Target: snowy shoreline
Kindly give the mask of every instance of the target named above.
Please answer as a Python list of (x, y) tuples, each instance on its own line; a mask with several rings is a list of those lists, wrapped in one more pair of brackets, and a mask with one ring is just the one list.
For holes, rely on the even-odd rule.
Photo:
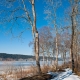
[[(51, 74), (54, 78), (50, 80), (80, 80), (80, 76), (74, 75), (76, 74), (71, 72), (73, 71), (69, 68), (68, 68), (64, 70), (66, 71), (64, 72), (60, 72), (62, 73), (56, 72), (50, 72), (47, 74)], [(56, 75), (56, 77), (53, 76)]]

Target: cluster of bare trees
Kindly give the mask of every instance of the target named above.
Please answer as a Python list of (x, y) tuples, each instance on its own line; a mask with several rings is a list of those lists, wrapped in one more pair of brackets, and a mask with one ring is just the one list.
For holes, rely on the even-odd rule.
[[(45, 57), (47, 56), (48, 58), (51, 57), (51, 60), (53, 56), (53, 60), (54, 62), (54, 57), (55, 57), (58, 59), (58, 56), (63, 56), (60, 58), (64, 59), (64, 65), (66, 61), (66, 56), (69, 57), (70, 46), (71, 42), (70, 44), (71, 40), (71, 33), (70, 35), (67, 31), (69, 30), (66, 30), (61, 34), (58, 33), (57, 35), (58, 39), (57, 37), (58, 41), (57, 42), (58, 48), (58, 52), (57, 58), (56, 56), (56, 35), (53, 35), (53, 31), (52, 27), (42, 27), (39, 32), (40, 36), (39, 34), (39, 51), (41, 55), (43, 55), (43, 64), (45, 59), (44, 58)], [(55, 64), (52, 63), (51, 65), (55, 65), (57, 68), (58, 66), (58, 61), (57, 59), (57, 64), (56, 66), (56, 61), (55, 60)]]
[[(77, 68), (78, 68), (78, 60), (79, 52), (78, 51), (80, 46), (78, 46), (79, 42), (78, 43), (79, 34), (79, 30), (78, 29), (80, 25), (79, 24), (79, 18), (78, 18), (80, 14), (80, 8), (79, 3), (80, 5), (80, 0), (72, 0), (68, 1), (70, 2), (70, 9), (71, 7), (70, 15), (67, 17), (71, 17), (69, 19), (72, 21), (68, 23), (72, 24), (70, 25), (71, 26), (67, 28), (71, 28), (71, 32), (72, 33), (68, 32), (67, 37), (65, 34), (65, 36), (66, 42), (63, 38), (62, 43), (63, 44), (59, 46), (63, 47), (63, 50), (62, 50), (64, 53), (63, 57), (64, 55), (64, 60), (65, 62), (65, 58), (67, 50), (69, 51), (69, 48), (71, 50), (70, 54), (71, 54), (72, 70), (74, 73), (74, 69)], [(58, 62), (59, 48), (58, 41), (59, 43), (58, 39), (59, 41), (58, 36), (59, 38), (58, 33), (59, 33), (58, 28), (60, 26), (57, 21), (58, 20), (60, 19), (57, 19), (57, 14), (56, 16), (57, 10), (59, 7), (60, 6), (63, 4), (61, 0), (59, 0), (57, 3), (56, 0), (48, 0), (48, 10), (47, 8), (46, 12), (48, 16), (46, 17), (51, 19), (50, 20), (54, 23), (52, 23), (54, 26), (56, 33), (55, 31), (56, 37), (56, 70), (57, 68)], [(69, 37), (67, 38), (68, 35), (69, 36), (69, 35), (71, 36)], [(62, 38), (64, 37), (63, 35)], [(67, 14), (69, 14), (68, 12)]]
[[(52, 51), (55, 52), (53, 53), (54, 55), (56, 55), (56, 64), (55, 65), (56, 65), (56, 70), (57, 70), (57, 66), (58, 66), (58, 57), (60, 53), (63, 53), (64, 63), (65, 64), (65, 59), (67, 54), (68, 56), (70, 55), (71, 61), (72, 62), (72, 71), (74, 72), (74, 70), (76, 68), (78, 69), (78, 60), (79, 59), (78, 56), (79, 56), (79, 48), (80, 46), (79, 46), (79, 30), (78, 29), (80, 27), (80, 25), (79, 25), (79, 15), (80, 15), (80, 12), (79, 11), (80, 11), (80, 7), (79, 4), (80, 4), (80, 1), (79, 0), (71, 0), (69, 2), (70, 3), (70, 9), (71, 9), (71, 11), (69, 9), (70, 12), (68, 16), (69, 17), (69, 23), (70, 23), (70, 25), (65, 25), (69, 27), (63, 27), (63, 29), (62, 30), (65, 30), (61, 32), (58, 30), (58, 28), (60, 29), (60, 24), (58, 24), (58, 20), (59, 20), (56, 14), (57, 14), (57, 9), (59, 9), (60, 6), (63, 4), (61, 0), (57, 1), (56, 0), (48, 0), (46, 2), (48, 6), (47, 9), (45, 11), (46, 14), (47, 14), (47, 17), (46, 18), (47, 20), (50, 20), (50, 23), (53, 24), (53, 27), (55, 31), (55, 33), (53, 35), (50, 36), (50, 33), (48, 33), (48, 35), (45, 35), (47, 32), (50, 32), (48, 31), (49, 29), (48, 30), (45, 28), (45, 29), (43, 28), (43, 32), (39, 33), (42, 34), (42, 35), (40, 36), (40, 38), (42, 37), (42, 39), (40, 39), (40, 50), (41, 50), (41, 52), (43, 52), (43, 55), (45, 51), (50, 50), (48, 52), (46, 52), (48, 55), (50, 55), (50, 53), (52, 53)], [(53, 38), (53, 36), (55, 34), (55, 38)], [(47, 46), (47, 50), (46, 49), (45, 46)], [(45, 45), (46, 42), (47, 42), (47, 45)], [(44, 37), (43, 37), (43, 33), (44, 33)], [(47, 36), (49, 36), (49, 37), (47, 38)], [(49, 40), (50, 42), (47, 42)], [(54, 49), (51, 49), (51, 48), (54, 48)], [(69, 52), (70, 54), (68, 55)], [(62, 25), (63, 23), (61, 23)], [(66, 33), (65, 31), (67, 31)], [(45, 44), (43, 45), (43, 43)], [(42, 31), (40, 30), (40, 31)], [(50, 31), (51, 32), (51, 30)], [(46, 39), (45, 38), (46, 37)], [(50, 40), (50, 39), (52, 39)], [(52, 43), (52, 42), (54, 42)], [(50, 43), (48, 44), (48, 43)], [(54, 46), (54, 45), (56, 45)], [(67, 13), (68, 14), (68, 13)], [(47, 27), (48, 28), (48, 27)], [(46, 32), (45, 32), (46, 31)], [(52, 42), (51, 42), (52, 41)], [(42, 43), (42, 44), (41, 43)], [(55, 44), (54, 43), (55, 43)], [(55, 53), (55, 54), (54, 53)]]
[[(5, 7), (2, 8), (5, 10), (1, 10), (0, 13), (1, 14), (3, 14), (0, 21), (2, 23), (7, 21), (8, 22), (15, 23), (19, 22), (19, 20), (20, 18), (20, 21), (25, 20), (24, 22), (28, 23), (31, 27), (33, 36), (34, 50), (35, 56), (37, 67), (37, 71), (40, 75), (41, 71), (39, 59), (39, 53), (42, 53), (43, 55), (43, 62), (44, 60), (45, 54), (47, 57), (54, 56), (56, 57), (56, 61), (55, 66), (56, 64), (56, 69), (57, 71), (58, 61), (58, 56), (61, 54), (63, 54), (64, 61), (64, 65), (65, 63), (66, 54), (67, 56), (69, 52), (71, 56), (72, 65), (72, 69), (74, 73), (74, 67), (76, 62), (76, 67), (78, 67), (77, 60), (78, 62), (78, 57), (80, 50), (80, 44), (79, 42), (80, 38), (79, 33), (80, 35), (79, 27), (80, 29), (79, 25), (80, 26), (79, 22), (80, 12), (79, 14), (80, 8), (79, 3), (80, 5), (80, 0), (72, 0), (66, 1), (70, 2), (70, 7), (71, 11), (70, 9), (69, 21), (70, 25), (69, 24), (65, 26), (70, 26), (68, 27), (60, 26), (60, 24), (64, 24), (64, 22), (62, 23), (60, 23), (60, 20), (57, 15), (57, 11), (59, 10), (60, 6), (64, 4), (63, 0), (58, 0), (60, 1), (54, 0), (45, 0), (45, 2), (47, 5), (47, 10), (46, 8), (45, 12), (47, 15), (46, 19), (49, 20), (52, 25), (50, 26), (52, 27), (43, 27), (40, 31), (39, 29), (39, 34), (36, 26), (36, 12), (35, 1), (37, 0), (4, 0), (0, 2), (0, 5)], [(19, 37), (27, 30), (27, 25), (24, 30), (21, 31)], [(12, 34), (13, 30), (14, 25), (10, 27), (10, 30)], [(30, 5), (29, 9), (28, 10), (28, 5)], [(5, 15), (2, 13), (6, 13)], [(67, 10), (66, 8), (65, 10)], [(60, 18), (62, 18), (61, 16)], [(19, 5), (16, 5), (17, 4)], [(2, 18), (3, 17), (5, 18)]]

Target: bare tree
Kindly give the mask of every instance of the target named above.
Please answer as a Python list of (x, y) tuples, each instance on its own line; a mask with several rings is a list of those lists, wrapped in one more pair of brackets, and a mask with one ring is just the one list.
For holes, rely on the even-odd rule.
[(44, 62), (44, 53), (46, 57), (47, 55), (47, 63), (48, 61), (48, 57), (49, 59), (50, 55), (52, 52), (51, 47), (52, 49), (51, 45), (53, 37), (52, 38), (52, 34), (51, 30), (52, 32), (51, 27), (43, 27), (39, 30), (40, 36), (40, 42), (39, 40), (40, 44), (40, 53), (42, 53), (43, 55), (43, 60)]
[[(21, 22), (25, 20), (26, 23), (29, 23), (30, 27), (31, 25), (34, 40), (34, 51), (36, 60), (37, 70), (37, 71), (40, 75), (41, 72), (39, 58), (39, 36), (36, 25), (36, 17), (35, 4), (35, 0), (25, 0), (27, 1), (23, 0), (4, 0), (0, 2), (1, 6), (5, 7), (3, 9), (5, 10), (1, 10), (0, 13), (1, 15), (3, 11), (5, 15), (6, 16), (1, 16), (4, 18), (0, 20), (3, 22), (8, 22), (6, 23), (11, 22), (12, 23), (13, 21), (13, 25), (15, 23), (20, 24), (20, 21), (22, 21)], [(21, 37), (23, 33), (27, 30), (27, 28), (26, 26), (24, 30), (20, 32), (19, 37)], [(13, 32), (12, 30), (14, 26), (12, 26), (11, 25), (10, 30), (12, 34)], [(27, 7), (29, 7), (26, 5), (30, 5), (32, 7), (28, 9)], [(19, 21), (19, 19), (23, 19), (22, 20)], [(19, 23), (17, 23), (18, 21)], [(19, 5), (16, 5), (17, 4)], [(7, 9), (4, 9), (5, 8)]]
[[(64, 64), (65, 66), (66, 59), (66, 55), (70, 55), (67, 53), (69, 53), (71, 42), (71, 36), (69, 32), (68, 31), (67, 29), (66, 32), (65, 30), (61, 36), (61, 40), (62, 38), (61, 42), (60, 51), (61, 51), (63, 55)], [(71, 57), (70, 56), (70, 58), (71, 58)], [(68, 61), (68, 60), (67, 59), (67, 61)]]
[[(72, 64), (72, 72), (74, 72), (74, 67), (75, 69), (74, 62), (74, 55), (76, 51), (75, 47), (76, 43), (76, 39), (77, 41), (76, 37), (76, 33), (77, 23), (76, 18), (78, 11), (78, 4), (79, 0), (72, 0), (74, 1), (71, 0), (72, 5), (73, 3), (72, 10), (71, 18), (72, 26), (72, 32), (71, 45), (71, 52)], [(75, 51), (74, 52), (74, 50), (75, 50)]]
[[(51, 0), (49, 0), (47, 1), (48, 7), (47, 11), (46, 9), (45, 12), (47, 15), (47, 19), (50, 19), (52, 24), (54, 25), (56, 36), (56, 69), (57, 71), (58, 61), (58, 56), (59, 52), (58, 45), (58, 31), (57, 26), (58, 28), (57, 24), (56, 19), (57, 21), (57, 17), (56, 12), (58, 8), (61, 4), (61, 1)], [(50, 5), (50, 9), (49, 7)]]

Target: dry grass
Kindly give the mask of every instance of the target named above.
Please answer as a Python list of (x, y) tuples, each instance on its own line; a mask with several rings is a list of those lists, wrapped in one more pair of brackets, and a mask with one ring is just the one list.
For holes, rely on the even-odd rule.
[(80, 76), (80, 72), (75, 73), (79, 76)]
[[(80, 59), (78, 60), (78, 62), (77, 62), (77, 67), (76, 67), (76, 64), (75, 64), (75, 69), (74, 69), (75, 74), (77, 74), (78, 76), (80, 76)], [(76, 62), (75, 63), (76, 63)]]
[[(20, 79), (26, 77), (30, 77), (36, 75), (37, 75), (37, 70), (35, 66), (31, 66), (28, 68), (26, 67), (25, 69), (21, 67), (19, 68), (15, 68), (14, 73), (13, 72), (12, 68), (9, 72), (8, 70), (8, 74), (7, 72), (5, 76), (5, 74), (1, 75), (1, 77), (7, 80), (6, 78), (9, 74), (11, 76), (12, 74), (15, 79), (16, 80), (16, 79)], [(40, 67), (42, 68), (41, 69), (42, 73), (46, 73), (50, 71), (54, 71), (52, 72), (56, 71), (54, 64), (53, 66), (45, 65)], [(63, 66), (58, 67), (61, 69), (59, 70), (61, 70)], [(12, 71), (11, 72), (11, 70), (12, 70)]]
[[(32, 76), (37, 74), (37, 71), (35, 66), (31, 66), (28, 70), (23, 71), (22, 73), (22, 77), (28, 76)], [(42, 68), (41, 69), (42, 73), (46, 73), (50, 71), (55, 72), (56, 70), (55, 65), (51, 66), (53, 65), (48, 66), (50, 65), (44, 65), (40, 67)], [(58, 71), (64, 72), (63, 71), (65, 70), (63, 69), (70, 68), (71, 68), (71, 62), (67, 62), (69, 63), (66, 63), (60, 66), (58, 66)], [(80, 76), (80, 67), (79, 69), (80, 66), (78, 64), (78, 69), (75, 68), (75, 73)], [(80, 64), (80, 62), (77, 63)], [(20, 77), (19, 75), (18, 79)], [(21, 72), (19, 72), (20, 73), (21, 75)]]
[(30, 66), (29, 69), (21, 70), (20, 70), (17, 72), (16, 73), (17, 78), (22, 78), (28, 76), (32, 76), (37, 74), (37, 71), (35, 66)]
[(9, 80), (7, 78), (8, 76), (13, 77), (15, 78), (15, 79), (16, 80), (17, 77), (17, 79), (19, 79), (27, 76), (31, 76), (36, 75), (37, 71), (35, 66), (30, 66), (28, 70), (27, 66), (26, 69), (22, 68), (23, 67), (19, 68), (18, 67), (16, 68), (15, 66), (15, 69), (11, 71), (10, 69), (10, 71), (8, 70), (5, 71), (4, 69), (5, 74), (0, 75), (0, 78), (3, 78), (5, 80)]
[(42, 73), (46, 73), (50, 71), (55, 72), (56, 70), (55, 66), (50, 65), (52, 66), (46, 65), (42, 66), (41, 65), (41, 69)]
[[(10, 74), (16, 75), (14, 77), (18, 79), (25, 78), (23, 77), (28, 77), (29, 75), (29, 77), (33, 76), (37, 74), (37, 70), (35, 66), (31, 66), (28, 68), (26, 67), (25, 69), (21, 67), (22, 68), (16, 68), (15, 72), (13, 74), (10, 70), (10, 73), (7, 74), (11, 75)], [(50, 71), (55, 72), (56, 70), (55, 66), (53, 65), (54, 66), (50, 65), (52, 66), (46, 65), (42, 66), (41, 65), (41, 69), (42, 73), (46, 73)], [(65, 71), (63, 69), (67, 68), (71, 68), (71, 63), (70, 62), (68, 63), (64, 64), (66, 65), (58, 66), (58, 71), (62, 71), (60, 72)], [(3, 75), (3, 78), (6, 78), (7, 75)], [(76, 73), (80, 75), (80, 72)], [(15, 78), (15, 80), (16, 80), (16, 79)]]
[[(31, 76), (37, 75), (37, 70), (35, 66), (30, 66), (29, 69), (23, 70), (18, 70), (20, 71), (16, 72), (16, 75), (18, 79), (26, 77)], [(55, 71), (55, 67), (53, 66), (43, 65), (45, 66), (41, 66), (41, 69), (42, 73), (47, 73), (49, 71)]]
[(49, 70), (49, 66), (43, 65), (45, 66), (41, 66), (41, 69), (42, 73), (47, 73)]
[(58, 66), (58, 69), (62, 69), (71, 68), (71, 62), (67, 62), (69, 63), (66, 63), (60, 66)]

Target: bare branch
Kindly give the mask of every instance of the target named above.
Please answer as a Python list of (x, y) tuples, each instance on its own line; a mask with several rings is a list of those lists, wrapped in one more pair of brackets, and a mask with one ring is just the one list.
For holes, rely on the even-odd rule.
[(29, 22), (32, 27), (33, 25), (33, 24), (29, 14), (26, 8), (26, 6), (24, 2), (24, 0), (22, 0), (23, 6), (24, 6), (24, 10), (28, 19)]

